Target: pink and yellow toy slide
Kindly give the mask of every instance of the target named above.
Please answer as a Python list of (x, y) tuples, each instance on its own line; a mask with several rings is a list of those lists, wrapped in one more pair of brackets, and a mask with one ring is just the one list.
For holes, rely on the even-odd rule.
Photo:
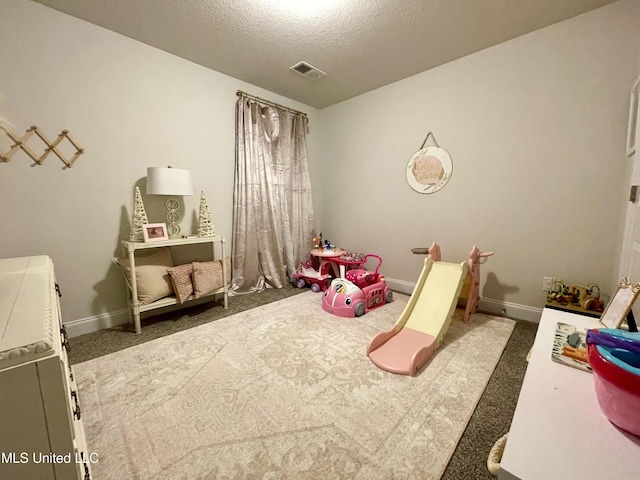
[(418, 370), (432, 355), (443, 340), (454, 313), (468, 269), (467, 262), (457, 263), (435, 262), (430, 254), (425, 259), (423, 269), (409, 301), (399, 319), (391, 330), (379, 334), (373, 338), (368, 347), (367, 355), (373, 363), (382, 369), (396, 374), (414, 375)]

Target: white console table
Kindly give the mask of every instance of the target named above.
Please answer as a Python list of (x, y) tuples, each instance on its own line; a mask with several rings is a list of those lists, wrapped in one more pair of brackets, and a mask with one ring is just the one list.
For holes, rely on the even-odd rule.
[[(211, 260), (215, 260), (215, 243), (219, 243), (221, 252), (223, 279), (223, 287), (211, 294), (213, 295), (222, 294), (224, 298), (224, 309), (228, 308), (228, 285), (226, 281), (227, 275), (225, 257), (225, 247), (226, 241), (224, 236), (218, 235), (210, 237), (187, 238), (173, 239), (161, 241), (147, 242), (122, 241), (123, 254), (128, 257), (131, 276), (131, 284), (129, 304), (131, 315), (132, 315), (136, 333), (141, 333), (141, 327), (140, 314), (143, 312), (178, 304), (176, 297), (172, 296), (163, 298), (145, 305), (141, 305), (138, 299), (136, 276), (135, 252), (139, 250), (163, 247), (170, 247), (209, 243), (211, 247)], [(193, 300), (192, 296), (189, 301)]]
[(551, 354), (557, 322), (562, 322), (584, 328), (602, 327), (595, 318), (545, 308), (543, 312), (502, 458), (500, 464), (499, 480), (565, 480), (569, 479), (592, 480), (610, 479), (623, 480), (640, 480), (640, 438), (622, 431), (609, 422), (599, 406), (595, 392), (592, 374), (551, 361)]

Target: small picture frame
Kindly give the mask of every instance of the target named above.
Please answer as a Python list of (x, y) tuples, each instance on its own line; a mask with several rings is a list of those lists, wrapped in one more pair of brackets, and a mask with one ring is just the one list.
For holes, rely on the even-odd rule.
[(144, 224), (142, 227), (144, 239), (145, 242), (152, 242), (159, 241), (168, 240), (167, 228), (165, 223), (157, 223), (153, 224)]
[(638, 126), (639, 100), (640, 98), (640, 77), (638, 77), (631, 90), (630, 96), (629, 115), (628, 124), (626, 153), (628, 157), (632, 156), (636, 150), (636, 137)]
[(620, 281), (617, 291), (605, 309), (600, 319), (600, 323), (608, 328), (619, 329), (625, 320), (640, 292), (640, 284), (636, 283), (632, 285), (627, 276)]

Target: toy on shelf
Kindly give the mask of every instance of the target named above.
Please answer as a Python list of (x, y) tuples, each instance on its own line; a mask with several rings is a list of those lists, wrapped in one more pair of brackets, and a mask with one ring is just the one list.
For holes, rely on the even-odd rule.
[(316, 250), (322, 250), (323, 248), (322, 236), (322, 232), (320, 232), (318, 236), (313, 238), (313, 249)]
[[(364, 315), (367, 311), (381, 306), (392, 301), (393, 293), (389, 288), (384, 277), (378, 271), (382, 263), (381, 257), (373, 254), (362, 255), (357, 254), (353, 257), (343, 261), (359, 268), (353, 268), (346, 272), (345, 278), (337, 278), (332, 281), (328, 290), (324, 292), (322, 304), (324, 310), (334, 315), (351, 318)], [(374, 272), (368, 271), (363, 268), (368, 258), (374, 258), (378, 260), (378, 264)]]
[(599, 286), (595, 284), (589, 284), (586, 286), (576, 285), (572, 285), (568, 287), (561, 281), (555, 281), (552, 287), (552, 291), (547, 294), (547, 305), (551, 307), (556, 306), (561, 307), (578, 308), (583, 310), (601, 313), (604, 311), (604, 303), (601, 299), (601, 292)]
[(479, 295), (480, 264), (485, 262), (494, 252), (482, 252), (474, 245), (467, 261), (459, 263), (442, 262), (440, 258), (440, 247), (434, 243), (427, 249), (413, 249), (413, 253), (427, 254), (422, 271), (407, 305), (392, 329), (378, 334), (370, 342), (367, 353), (371, 361), (381, 369), (397, 374), (414, 375), (429, 359), (442, 342), (454, 315), (456, 306), (461, 297), (465, 299), (464, 321), (468, 320), (470, 314), (475, 312)]
[(313, 244), (314, 242), (313, 249), (315, 251), (335, 251), (336, 249), (335, 245), (331, 244), (330, 240), (323, 240), (322, 235), (322, 231), (318, 236), (313, 238)]

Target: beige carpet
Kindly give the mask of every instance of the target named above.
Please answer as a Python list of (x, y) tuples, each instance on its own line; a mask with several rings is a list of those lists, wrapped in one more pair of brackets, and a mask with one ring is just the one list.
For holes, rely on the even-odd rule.
[(512, 320), (476, 314), (468, 324), (453, 321), (442, 347), (416, 377), (398, 376), (379, 370), (366, 357), (367, 342), (377, 333), (394, 325), (409, 297), (396, 294), (395, 301), (356, 319), (343, 319), (323, 312), (320, 294), (308, 292), (73, 366), (80, 390), (84, 424), (90, 452), (98, 453), (99, 462), (92, 466), (95, 480), (154, 479), (438, 479), (444, 470), (515, 325)]

